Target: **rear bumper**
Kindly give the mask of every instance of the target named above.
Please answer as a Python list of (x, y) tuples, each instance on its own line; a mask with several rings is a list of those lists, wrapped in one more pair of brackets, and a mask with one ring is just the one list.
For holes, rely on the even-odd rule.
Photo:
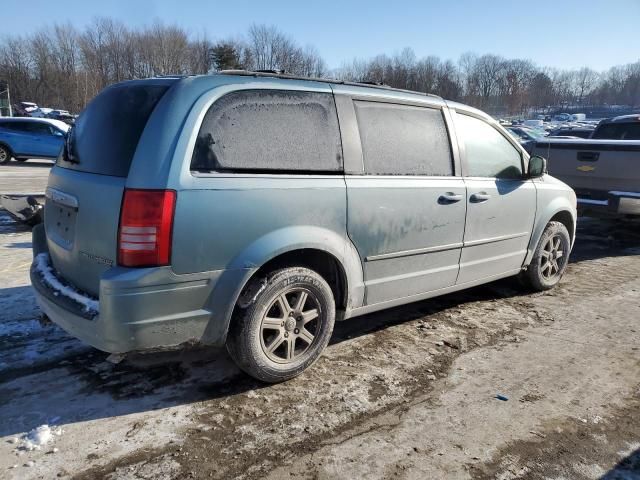
[[(101, 278), (98, 305), (98, 311), (88, 311), (80, 302), (75, 302), (48, 284), (34, 262), (30, 274), (38, 304), (51, 320), (72, 335), (100, 350), (113, 353), (124, 353), (133, 351), (176, 347), (183, 344), (200, 343), (215, 345), (222, 345), (226, 339), (228, 305), (216, 301), (221, 295), (215, 293), (222, 290), (221, 277), (228, 283), (230, 276), (226, 270), (185, 275), (175, 275), (169, 267), (134, 269), (116, 267), (109, 270)], [(34, 257), (41, 253), (47, 253), (43, 226), (37, 226), (33, 232)], [(222, 298), (228, 301), (235, 297), (228, 295)]]
[(606, 216), (626, 216), (624, 215), (640, 216), (640, 193), (634, 192), (610, 191), (606, 200), (596, 200), (585, 198), (578, 198), (578, 208), (581, 213), (592, 214)]

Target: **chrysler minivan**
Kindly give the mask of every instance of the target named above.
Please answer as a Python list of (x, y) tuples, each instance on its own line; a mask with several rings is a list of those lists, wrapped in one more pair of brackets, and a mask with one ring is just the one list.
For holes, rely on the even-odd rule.
[(296, 376), (315, 361), (329, 342), (334, 322), (517, 275), (537, 291), (553, 287), (563, 276), (575, 236), (576, 200), (573, 190), (545, 173), (545, 159), (529, 156), (497, 122), (478, 110), (434, 96), (384, 87), (333, 81), (303, 79), (268, 73), (235, 71), (211, 75), (129, 81), (110, 86), (94, 98), (77, 120), (48, 179), (44, 224), (34, 229), (31, 277), (41, 309), (63, 329), (101, 350), (117, 353), (194, 344), (225, 346), (241, 369), (262, 381), (277, 382)]

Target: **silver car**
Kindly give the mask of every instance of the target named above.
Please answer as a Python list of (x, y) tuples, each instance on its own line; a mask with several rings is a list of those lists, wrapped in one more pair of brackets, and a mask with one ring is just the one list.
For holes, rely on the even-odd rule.
[(79, 117), (49, 177), (44, 224), (33, 231), (34, 262), (30, 274), (41, 309), (62, 328), (99, 349), (119, 353), (196, 343), (226, 347), (241, 369), (262, 381), (275, 382), (295, 377), (316, 360), (329, 341), (335, 321), (437, 296), (517, 274), (537, 291), (554, 287), (564, 273), (575, 236), (576, 198), (570, 187), (545, 174), (544, 158), (530, 157), (498, 123), (478, 110), (431, 95), (336, 81), (307, 80), (263, 73), (231, 72), (213, 75), (141, 80), (120, 83), (102, 91)]

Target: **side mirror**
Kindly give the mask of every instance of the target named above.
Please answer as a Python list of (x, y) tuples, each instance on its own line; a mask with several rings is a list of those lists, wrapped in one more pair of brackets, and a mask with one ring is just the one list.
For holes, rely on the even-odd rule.
[(543, 176), (547, 171), (547, 162), (545, 158), (537, 155), (534, 155), (530, 157), (528, 165), (528, 178), (538, 178)]

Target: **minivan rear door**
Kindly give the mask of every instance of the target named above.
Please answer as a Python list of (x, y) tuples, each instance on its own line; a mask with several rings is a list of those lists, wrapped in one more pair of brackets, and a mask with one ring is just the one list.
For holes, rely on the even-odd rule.
[(77, 288), (94, 295), (98, 296), (100, 276), (117, 261), (117, 237), (121, 203), (129, 169), (141, 135), (153, 110), (171, 85), (171, 79), (126, 82), (107, 88), (94, 98), (82, 113), (70, 133), (65, 147), (49, 177), (45, 210), (45, 226), (50, 256), (54, 267), (64, 279)]
[[(334, 87), (339, 111), (344, 150), (348, 208), (348, 233), (361, 258), (365, 280), (367, 305), (418, 295), (454, 285), (457, 278), (464, 231), (466, 190), (462, 178), (457, 175), (446, 123), (447, 113), (438, 99), (423, 104), (402, 98), (372, 97), (358, 87)], [(338, 93), (343, 88), (349, 92), (349, 96)]]

